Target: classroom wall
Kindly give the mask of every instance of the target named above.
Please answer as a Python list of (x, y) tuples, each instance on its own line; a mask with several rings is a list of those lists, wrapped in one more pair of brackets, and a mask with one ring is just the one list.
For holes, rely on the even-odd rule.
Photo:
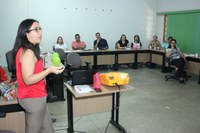
[[(200, 9), (200, 0), (187, 0), (189, 1), (183, 0), (158, 0), (157, 7), (158, 5), (157, 10), (158, 14), (159, 12), (167, 12), (178, 11), (191, 10)], [(158, 15), (157, 18), (156, 34), (157, 34), (160, 39), (160, 41), (162, 41), (163, 35), (163, 27), (164, 19), (163, 15)]]
[(189, 10), (200, 9), (200, 0), (158, 0), (158, 9), (157, 7), (158, 12), (165, 12), (178, 11)]
[(157, 4), (157, 0), (113, 0), (69, 0), (2, 0), (0, 2), (0, 16), (1, 20), (0, 31), (1, 40), (0, 45), (1, 49), (0, 53), (1, 57), (0, 62), (2, 66), (6, 66), (5, 56), (5, 52), (13, 48), (13, 43), (14, 43), (18, 26), (21, 21), (26, 18), (33, 18), (39, 20), (40, 24), (43, 29), (43, 38), (41, 44), (43, 51), (50, 51), (58, 36), (62, 36), (64, 40), (69, 46), (71, 49), (71, 43), (74, 39), (74, 35), (78, 32), (81, 36), (81, 40), (85, 41), (87, 45), (87, 48), (92, 48), (95, 37), (95, 32), (100, 32), (103, 38), (107, 39), (109, 44), (110, 48), (114, 48), (115, 42), (119, 40), (121, 34), (126, 34), (129, 41), (133, 41), (133, 35), (139, 34), (142, 42), (145, 48), (150, 41), (156, 30), (156, 20)]

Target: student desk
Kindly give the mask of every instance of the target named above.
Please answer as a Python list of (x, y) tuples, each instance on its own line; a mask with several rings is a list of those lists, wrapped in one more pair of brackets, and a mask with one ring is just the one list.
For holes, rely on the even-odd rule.
[(136, 69), (138, 68), (138, 62), (151, 62), (157, 64), (162, 65), (162, 70), (164, 73), (165, 69), (165, 63), (163, 59), (165, 58), (165, 54), (164, 50), (159, 50), (141, 49), (132, 49), (128, 48), (130, 49), (117, 49), (99, 50), (92, 50), (94, 49), (88, 50), (78, 50), (66, 51), (65, 50), (66, 54), (70, 52), (75, 52), (79, 54), (81, 56), (82, 62), (89, 61), (90, 61), (93, 66), (94, 69), (97, 69), (97, 66), (100, 65), (114, 65), (114, 70), (118, 70), (118, 64), (128, 63), (132, 63), (133, 64), (133, 68)]
[(161, 65), (161, 71), (163, 72), (167, 71), (165, 69), (165, 63), (166, 59), (164, 58), (166, 58), (165, 51), (163, 50), (151, 50), (151, 55), (150, 59), (151, 61), (149, 62), (154, 63), (160, 65)]
[(114, 125), (118, 130), (124, 133), (126, 133), (126, 131), (119, 123), (119, 109), (120, 93), (124, 91), (129, 91), (134, 89), (134, 88), (128, 85), (125, 85), (117, 87), (110, 87), (103, 85), (101, 85), (101, 88), (102, 92), (97, 92), (83, 93), (81, 94), (77, 93), (73, 87), (66, 83), (65, 83), (67, 94), (67, 99), (68, 119), (68, 127), (67, 129), (68, 133), (74, 133), (73, 118), (73, 116), (75, 116), (93, 113), (98, 112), (107, 111), (111, 110), (111, 118), (110, 123)]
[(17, 100), (16, 99), (16, 98), (10, 101), (6, 101), (3, 97), (0, 97), (0, 112), (2, 112), (6, 113), (6, 117), (2, 118), (0, 118), (0, 130), (8, 130), (15, 131), (17, 133), (24, 133), (25, 131), (25, 114), (23, 108), (19, 105)]
[(199, 75), (198, 84), (200, 84), (200, 55), (196, 56), (186, 56), (187, 63), (186, 66), (187, 64), (186, 68), (187, 66), (187, 71), (194, 74)]

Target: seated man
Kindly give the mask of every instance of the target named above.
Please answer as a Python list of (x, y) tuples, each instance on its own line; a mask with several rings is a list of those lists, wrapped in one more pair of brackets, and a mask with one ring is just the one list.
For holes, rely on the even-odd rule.
[(170, 35), (170, 38), (169, 36), (167, 41), (163, 43), (162, 47), (165, 49), (167, 49), (169, 45), (169, 42), (173, 39)]
[(108, 49), (109, 46), (108, 45), (106, 40), (102, 38), (101, 37), (100, 33), (98, 31), (96, 34), (96, 38), (97, 38), (94, 42), (94, 49), (98, 49), (97, 48), (100, 50), (104, 50)]
[(80, 40), (80, 36), (81, 35), (77, 34), (75, 36), (75, 41), (72, 42), (72, 49), (75, 50), (84, 50), (82, 49), (86, 48), (86, 46), (85, 42)]
[(175, 66), (176, 66), (175, 71), (176, 75), (179, 79), (179, 81), (183, 83), (185, 80), (185, 71), (184, 73), (185, 60), (186, 60), (184, 56), (176, 45), (176, 40), (174, 39), (172, 39), (169, 44), (168, 48), (166, 50), (166, 57), (170, 59), (170, 63)]

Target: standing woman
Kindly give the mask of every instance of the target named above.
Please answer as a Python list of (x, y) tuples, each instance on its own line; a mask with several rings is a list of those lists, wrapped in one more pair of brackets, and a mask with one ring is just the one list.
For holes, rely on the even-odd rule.
[(42, 34), (41, 28), (38, 21), (33, 19), (27, 19), (23, 21), (19, 26), (14, 46), (14, 56), (16, 65), (17, 81), (18, 82), (17, 97), (20, 105), (24, 108), (25, 112), (26, 129), (25, 133), (54, 133), (51, 117), (46, 104), (46, 100), (47, 94), (45, 86), (45, 82), (44, 78), (51, 73), (58, 74), (65, 70), (61, 67), (56, 67), (52, 66), (44, 70), (44, 66), (42, 60), (40, 56), (40, 52), (39, 43), (41, 42)]

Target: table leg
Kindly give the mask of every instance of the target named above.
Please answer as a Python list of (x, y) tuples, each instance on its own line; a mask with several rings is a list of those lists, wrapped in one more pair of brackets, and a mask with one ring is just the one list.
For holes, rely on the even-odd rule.
[(118, 70), (119, 69), (118, 66), (119, 68), (118, 61), (118, 55), (119, 54), (115, 53), (115, 64), (113, 66), (113, 70)]
[(138, 53), (136, 53), (135, 52), (134, 57), (133, 69), (138, 69)]
[(165, 54), (163, 55), (162, 66), (162, 71), (163, 73), (166, 72), (165, 67)]
[(67, 132), (70, 133), (74, 133), (73, 118), (73, 101), (71, 92), (67, 89), (67, 102), (68, 116), (68, 125)]
[[(113, 99), (112, 103), (113, 105), (112, 104), (111, 118), (110, 123), (114, 126), (120, 131), (123, 133), (126, 133), (126, 131), (119, 123), (119, 108), (120, 98), (120, 94), (118, 91), (116, 94), (116, 102), (115, 99), (115, 94), (113, 93), (112, 97), (113, 95), (112, 101)], [(116, 109), (115, 106), (115, 102), (116, 104)]]

